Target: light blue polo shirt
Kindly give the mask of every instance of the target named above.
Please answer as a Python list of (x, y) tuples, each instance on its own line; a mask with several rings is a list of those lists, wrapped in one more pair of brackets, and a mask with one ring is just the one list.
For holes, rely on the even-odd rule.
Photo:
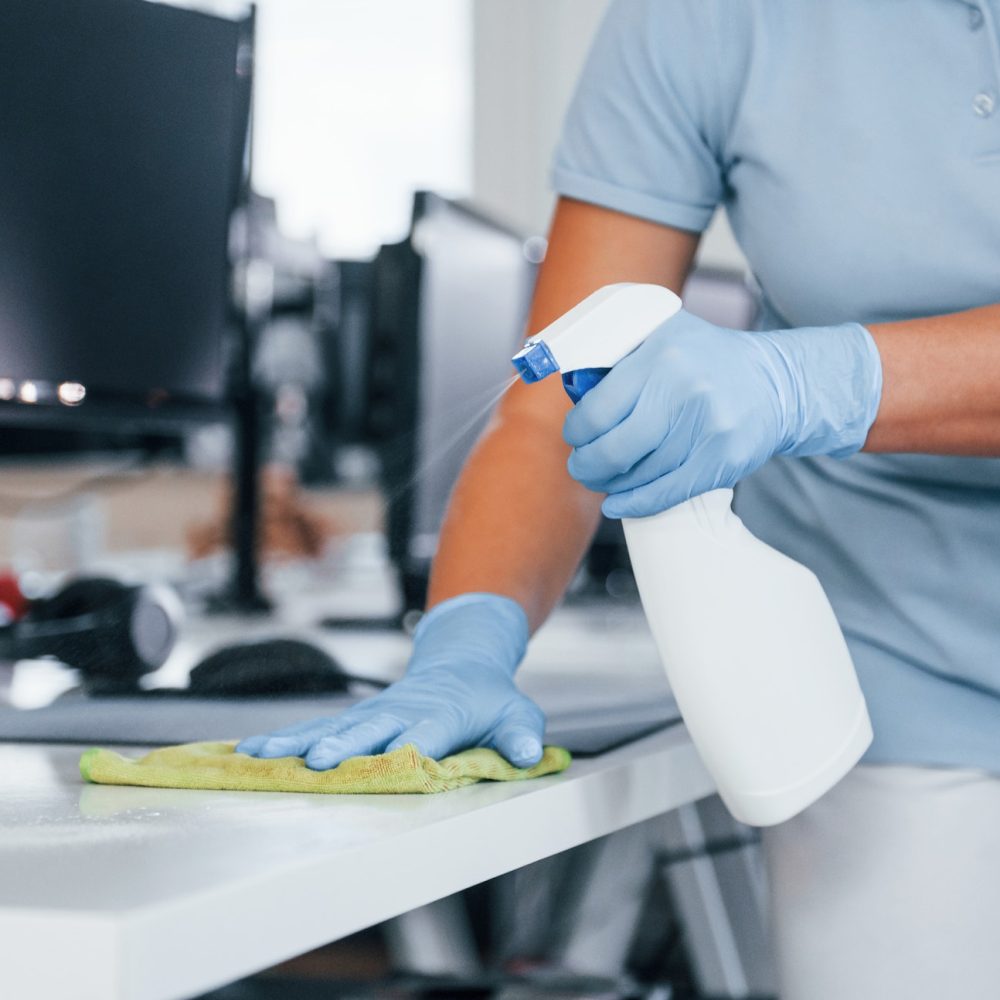
[[(672, 226), (700, 232), (721, 203), (764, 294), (766, 327), (867, 323), (945, 313), (1000, 301), (1000, 0), (615, 0), (605, 18), (573, 100), (554, 162), (554, 187), (562, 194)], [(1000, 773), (1000, 461), (923, 455), (859, 454), (848, 459), (774, 459), (737, 488), (737, 509), (753, 533), (816, 571), (838, 613), (867, 696), (876, 734), (869, 761), (979, 767)]]

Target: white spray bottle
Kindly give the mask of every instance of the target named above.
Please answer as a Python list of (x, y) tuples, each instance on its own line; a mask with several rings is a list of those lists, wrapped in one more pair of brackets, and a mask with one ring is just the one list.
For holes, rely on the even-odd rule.
[[(853, 767), (872, 740), (871, 724), (848, 649), (828, 599), (814, 573), (755, 538), (731, 509), (732, 490), (719, 488), (656, 515), (622, 521), (642, 605), (687, 728), (726, 805), (737, 819), (759, 827), (783, 822), (814, 802)], [(559, 371), (574, 402), (682, 307), (679, 297), (659, 285), (617, 284), (601, 288), (529, 341), (513, 360), (521, 378), (531, 383)]]

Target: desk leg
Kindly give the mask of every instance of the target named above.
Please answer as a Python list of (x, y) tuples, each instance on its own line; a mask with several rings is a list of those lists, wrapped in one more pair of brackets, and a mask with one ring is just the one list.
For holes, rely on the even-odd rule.
[(688, 960), (700, 991), (706, 995), (734, 1000), (775, 995), (774, 973), (767, 933), (767, 895), (764, 871), (757, 834), (731, 818), (717, 797), (681, 807), (663, 818), (663, 849), (659, 865), (678, 921), (682, 925)]
[(398, 972), (434, 976), (476, 976), (483, 971), (463, 900), (457, 895), (442, 899), (402, 915), (387, 922), (384, 927), (393, 969)]

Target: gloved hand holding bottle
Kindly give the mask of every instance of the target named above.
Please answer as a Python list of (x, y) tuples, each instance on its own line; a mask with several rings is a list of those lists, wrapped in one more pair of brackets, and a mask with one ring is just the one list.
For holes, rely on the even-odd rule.
[(609, 372), (567, 415), (563, 437), (574, 449), (569, 461), (570, 475), (592, 490), (609, 494), (602, 507), (608, 517), (639, 517), (654, 514), (715, 488), (730, 487), (775, 455), (796, 456), (825, 454), (842, 458), (862, 448), (881, 399), (882, 371), (878, 351), (868, 330), (857, 324), (760, 332), (729, 330), (704, 321), (683, 310), (673, 316)]
[(270, 733), (247, 738), (237, 745), (236, 751), (263, 758), (302, 756), (310, 768), (327, 771), (350, 757), (387, 752), (412, 743), (422, 754), (437, 759), (466, 748), (478, 746), (493, 747), (517, 767), (530, 767), (541, 759), (545, 720), (542, 710), (516, 688), (513, 677), (527, 647), (529, 629), (524, 610), (512, 599), (494, 594), (470, 593), (442, 602), (425, 615), (416, 629), (412, 656), (404, 677), (382, 692), (334, 717), (315, 719)]

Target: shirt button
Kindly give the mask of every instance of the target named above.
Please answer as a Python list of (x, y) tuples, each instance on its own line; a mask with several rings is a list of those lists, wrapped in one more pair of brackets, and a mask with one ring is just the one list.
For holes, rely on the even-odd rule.
[(972, 103), (973, 109), (976, 115), (982, 118), (990, 117), (994, 113), (996, 105), (996, 99), (990, 92), (979, 92), (973, 99)]
[(972, 31), (977, 31), (983, 26), (984, 20), (984, 16), (982, 10), (978, 7), (969, 7), (969, 26)]

